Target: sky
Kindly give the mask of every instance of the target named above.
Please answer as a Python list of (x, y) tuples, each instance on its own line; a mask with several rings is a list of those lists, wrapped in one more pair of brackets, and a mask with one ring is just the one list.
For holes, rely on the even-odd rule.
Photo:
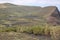
[(35, 6), (39, 6), (43, 7), (48, 6), (57, 6), (60, 11), (60, 0), (0, 0), (0, 3), (11, 3), (15, 4), (22, 5)]

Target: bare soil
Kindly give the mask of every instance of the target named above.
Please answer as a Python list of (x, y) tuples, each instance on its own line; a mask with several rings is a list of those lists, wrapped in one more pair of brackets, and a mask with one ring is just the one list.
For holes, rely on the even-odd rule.
[(50, 36), (46, 36), (36, 35), (32, 34), (22, 33), (10, 32), (2, 32), (4, 33), (0, 33), (0, 40), (51, 40), (51, 37)]

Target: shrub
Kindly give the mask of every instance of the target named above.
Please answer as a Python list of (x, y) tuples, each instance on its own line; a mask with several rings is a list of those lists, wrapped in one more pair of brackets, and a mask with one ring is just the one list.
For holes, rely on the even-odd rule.
[(60, 27), (56, 26), (57, 27), (52, 27), (50, 33), (51, 34), (51, 38), (54, 40), (60, 40)]
[(32, 27), (25, 27), (24, 32), (28, 33), (32, 33)]
[(54, 40), (60, 40), (60, 26), (51, 26), (47, 25), (41, 26), (42, 25), (37, 25), (35, 26), (21, 26), (9, 27), (0, 27), (0, 32), (13, 32), (11, 31), (16, 32), (22, 32), (20, 33), (24, 32), (27, 33), (31, 33), (39, 35), (49, 35), (50, 36), (51, 34), (51, 38)]
[(6, 28), (7, 27), (0, 27), (0, 32), (5, 32)]
[(44, 28), (44, 35), (48, 35), (46, 36), (50, 35), (50, 29), (49, 25), (46, 25)]
[(5, 29), (5, 32), (9, 32), (14, 31), (12, 32), (17, 32), (16, 28), (14, 27), (9, 27)]
[(35, 26), (31, 29), (33, 30), (33, 34), (42, 34), (40, 35), (44, 34), (44, 27), (39, 26)]

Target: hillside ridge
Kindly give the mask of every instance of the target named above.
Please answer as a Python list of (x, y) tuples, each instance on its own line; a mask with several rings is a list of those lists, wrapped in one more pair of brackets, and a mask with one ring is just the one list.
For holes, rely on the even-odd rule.
[[(35, 6), (27, 6), (23, 5), (25, 6), (21, 5), (17, 5), (8, 3), (2, 3), (4, 4), (0, 4), (0, 18), (1, 22), (0, 20), (1, 23), (0, 24), (4, 25), (38, 25), (39, 23), (39, 26), (42, 22), (43, 24), (47, 22), (50, 23), (52, 22), (50, 21), (54, 19), (51, 18), (54, 18), (55, 22), (53, 22), (54, 25), (58, 24), (60, 24), (60, 22), (59, 21), (60, 19), (59, 19), (60, 15), (58, 8), (55, 6), (49, 6), (45, 7)], [(9, 22), (6, 24), (7, 20)], [(2, 17), (2, 18), (1, 19), (1, 17)], [(21, 21), (21, 19), (22, 19), (22, 20)], [(50, 19), (50, 20), (49, 21), (49, 19)], [(18, 22), (18, 20), (19, 20), (19, 21)], [(10, 23), (11, 24), (9, 24), (9, 23)], [(13, 23), (14, 24), (12, 24), (12, 23)], [(57, 24), (55, 24), (55, 23), (56, 23)]]

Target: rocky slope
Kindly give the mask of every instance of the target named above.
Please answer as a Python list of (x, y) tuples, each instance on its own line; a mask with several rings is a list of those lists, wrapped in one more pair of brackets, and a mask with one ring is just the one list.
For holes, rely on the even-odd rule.
[(16, 25), (38, 25), (43, 24), (47, 22), (47, 23), (55, 25), (60, 24), (60, 17), (59, 19), (60, 15), (58, 8), (55, 6), (50, 6), (42, 8), (42, 7), (33, 6), (29, 6), (17, 5), (12, 4), (8, 3), (2, 3), (4, 4), (0, 4), (0, 24), (5, 25), (9, 25), (7, 26), (11, 25), (9, 26)]

